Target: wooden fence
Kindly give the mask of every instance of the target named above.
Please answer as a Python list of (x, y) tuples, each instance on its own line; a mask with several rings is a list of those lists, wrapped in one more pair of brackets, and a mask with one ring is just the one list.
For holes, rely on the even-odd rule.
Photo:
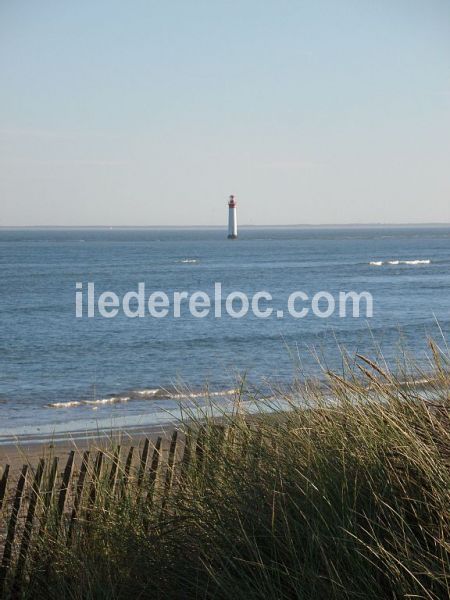
[(71, 450), (65, 463), (57, 457), (42, 458), (35, 467), (25, 464), (19, 473), (13, 473), (9, 466), (5, 465), (0, 483), (0, 597), (18, 597), (33, 547), (33, 541), (39, 540), (50, 527), (57, 532), (58, 541), (69, 545), (79, 525), (86, 524), (94, 506), (100, 506), (106, 511), (110, 502), (128, 493), (141, 495), (146, 501), (156, 502), (163, 511), (175, 481), (179, 482), (194, 457), (199, 465), (202, 461), (202, 431), (195, 436), (180, 434), (174, 429), (171, 439), (158, 437), (154, 443), (145, 438), (138, 446), (121, 447), (117, 446), (108, 451), (101, 450), (78, 452)]

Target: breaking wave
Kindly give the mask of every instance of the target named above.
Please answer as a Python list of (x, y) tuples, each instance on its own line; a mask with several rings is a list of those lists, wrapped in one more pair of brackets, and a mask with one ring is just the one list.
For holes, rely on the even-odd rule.
[(160, 391), (159, 387), (154, 389), (148, 389), (138, 390), (134, 391), (134, 395), (138, 396), (139, 397), (145, 397), (143, 398), (149, 397), (153, 397), (159, 393)]
[(232, 389), (231, 390), (227, 390), (215, 392), (208, 391), (189, 393), (179, 393), (171, 396), (170, 399), (190, 399), (203, 398), (224, 397), (238, 394), (238, 390)]
[(183, 264), (197, 264), (199, 261), (196, 259), (191, 259), (185, 258), (187, 259), (183, 259), (180, 261), (177, 262), (181, 262)]
[(205, 390), (193, 392), (188, 391), (184, 392), (175, 389), (171, 390), (163, 388), (149, 389), (135, 390), (125, 395), (117, 395), (99, 399), (89, 400), (64, 401), (49, 403), (45, 405), (48, 408), (61, 409), (65, 409), (84, 406), (89, 406), (94, 409), (106, 405), (125, 403), (130, 401), (149, 400), (175, 400), (205, 398), (224, 397), (234, 395), (239, 391), (235, 389), (216, 391), (211, 391)]
[(411, 266), (430, 264), (432, 260), (428, 259), (416, 259), (414, 260), (400, 260), (378, 261), (373, 261), (369, 262), (369, 265), (372, 266), (395, 265), (395, 266), (400, 265), (413, 265)]
[(70, 401), (66, 402), (60, 402), (50, 403), (46, 405), (47, 407), (52, 408), (69, 408), (78, 406), (82, 405), (82, 401)]

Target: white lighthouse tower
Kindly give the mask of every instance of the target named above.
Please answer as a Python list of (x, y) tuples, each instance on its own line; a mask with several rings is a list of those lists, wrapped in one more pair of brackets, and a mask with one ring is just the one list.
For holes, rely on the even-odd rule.
[(237, 231), (237, 204), (234, 196), (230, 195), (228, 204), (229, 210), (228, 234), (228, 239), (237, 239), (238, 236)]

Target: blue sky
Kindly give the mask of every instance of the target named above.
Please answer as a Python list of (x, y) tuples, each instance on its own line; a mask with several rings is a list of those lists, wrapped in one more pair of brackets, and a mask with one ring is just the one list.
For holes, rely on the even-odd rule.
[(2, 0), (0, 10), (0, 225), (221, 225), (226, 219), (226, 198), (232, 192), (238, 196), (240, 222), (251, 224), (394, 222), (450, 222), (450, 1), (416, 0), (217, 1), (140, 1), (82, 0), (78, 2)]

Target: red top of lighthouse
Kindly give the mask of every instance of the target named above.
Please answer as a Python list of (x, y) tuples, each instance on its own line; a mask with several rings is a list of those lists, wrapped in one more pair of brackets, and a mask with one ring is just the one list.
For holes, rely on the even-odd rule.
[(228, 204), (229, 208), (235, 208), (236, 206), (236, 201), (234, 195), (230, 195), (229, 199), (229, 203)]

